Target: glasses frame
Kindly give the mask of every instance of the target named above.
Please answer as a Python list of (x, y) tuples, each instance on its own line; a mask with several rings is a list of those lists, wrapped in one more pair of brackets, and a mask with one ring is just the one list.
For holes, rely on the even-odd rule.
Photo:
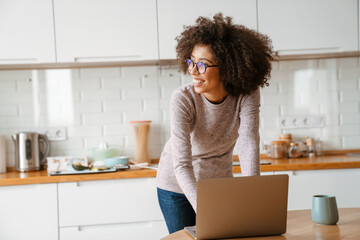
[[(193, 60), (189, 59), (186, 59), (185, 62), (188, 66), (188, 71), (192, 71), (194, 69), (195, 65), (197, 70), (200, 74), (204, 74), (206, 71), (208, 67), (217, 67), (220, 65), (208, 65), (202, 62), (194, 62)], [(199, 64), (205, 65), (204, 66), (204, 71), (202, 72), (199, 71)], [(192, 67), (193, 68), (189, 69), (190, 65), (188, 65), (188, 60), (190, 60), (192, 63)]]

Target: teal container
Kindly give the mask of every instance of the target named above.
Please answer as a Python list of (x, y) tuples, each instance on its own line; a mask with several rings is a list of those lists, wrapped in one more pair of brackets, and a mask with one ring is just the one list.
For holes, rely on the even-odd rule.
[(121, 149), (119, 148), (107, 148), (105, 149), (95, 148), (93, 149), (92, 150), (92, 156), (95, 161), (101, 161), (105, 159), (115, 157), (120, 155), (121, 153)]
[(129, 163), (129, 157), (125, 156), (118, 156), (120, 157), (108, 158), (104, 159), (104, 165), (107, 167), (113, 167), (117, 165), (128, 165)]
[(335, 196), (329, 195), (314, 195), (312, 199), (312, 207), (311, 214), (313, 222), (317, 224), (328, 225), (334, 225), (338, 222), (339, 218), (337, 205)]

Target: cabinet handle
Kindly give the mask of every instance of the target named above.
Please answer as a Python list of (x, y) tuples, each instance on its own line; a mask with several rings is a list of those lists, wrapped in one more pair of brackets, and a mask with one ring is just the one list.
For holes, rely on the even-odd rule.
[(154, 222), (164, 222), (161, 220), (158, 221), (144, 222), (133, 222), (109, 224), (93, 225), (88, 225), (78, 226), (76, 227), (77, 231), (84, 231), (96, 229), (105, 229), (114, 228), (118, 229), (125, 228), (133, 227), (135, 226), (141, 228), (139, 229), (150, 228)]
[(133, 60), (140, 60), (142, 59), (142, 55), (124, 55), (122, 56), (110, 56), (92, 57), (75, 57), (74, 60), (76, 62), (91, 62), (108, 61), (116, 61)]
[(337, 52), (341, 52), (343, 51), (341, 47), (328, 47), (326, 48), (317, 48), (299, 49), (280, 49), (276, 50), (279, 54), (280, 55), (287, 55), (299, 53), (306, 54), (310, 54), (315, 52), (317, 53), (322, 52), (320, 53)]

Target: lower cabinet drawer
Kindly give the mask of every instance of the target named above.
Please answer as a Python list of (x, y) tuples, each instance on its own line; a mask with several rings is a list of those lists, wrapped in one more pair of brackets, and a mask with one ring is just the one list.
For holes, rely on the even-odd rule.
[(163, 217), (158, 203), (157, 194), (155, 183), (155, 178), (136, 178), (134, 179), (129, 179), (107, 180), (63, 183), (59, 183), (58, 188), (59, 214), (59, 227), (83, 226), (106, 224), (163, 221)]
[(101, 225), (74, 227), (64, 227), (60, 228), (60, 240), (100, 240), (98, 239), (105, 240), (157, 240), (169, 235), (164, 221), (157, 221), (155, 222), (133, 223), (121, 224)]

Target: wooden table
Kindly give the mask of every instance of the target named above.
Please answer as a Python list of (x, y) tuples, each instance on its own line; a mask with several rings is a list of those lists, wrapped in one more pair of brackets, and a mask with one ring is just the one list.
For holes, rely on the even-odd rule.
[[(311, 210), (302, 210), (290, 211), (288, 212), (287, 227), (287, 231), (284, 235), (261, 237), (241, 238), (237, 239), (242, 240), (249, 239), (254, 240), (258, 239), (275, 240), (304, 240), (302, 239), (311, 240), (327, 240), (348, 239), (352, 239), (356, 240), (360, 239), (360, 208), (346, 208), (342, 209), (339, 209), (339, 220), (337, 225), (320, 225), (312, 223), (311, 214)], [(181, 230), (161, 239), (164, 240), (192, 240), (193, 238), (183, 230)]]

